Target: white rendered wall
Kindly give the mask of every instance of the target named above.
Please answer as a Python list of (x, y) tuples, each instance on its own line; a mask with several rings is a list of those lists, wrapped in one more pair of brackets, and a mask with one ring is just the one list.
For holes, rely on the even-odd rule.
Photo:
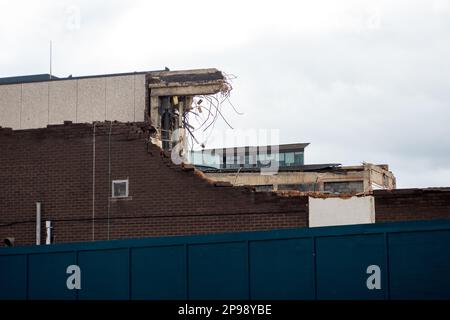
[(312, 227), (359, 224), (375, 223), (375, 213), (374, 196), (360, 196), (362, 197), (340, 198), (315, 198), (309, 197), (309, 226)]

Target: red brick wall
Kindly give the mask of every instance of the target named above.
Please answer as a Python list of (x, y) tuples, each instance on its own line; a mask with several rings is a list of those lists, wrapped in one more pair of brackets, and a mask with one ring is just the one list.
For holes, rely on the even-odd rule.
[[(95, 151), (95, 240), (107, 240), (109, 202), (110, 230), (110, 239), (134, 237), (176, 235), (302, 227), (307, 226), (307, 197), (279, 197), (270, 193), (254, 193), (245, 188), (215, 186), (192, 171), (173, 165), (169, 159), (162, 155), (160, 149), (148, 143), (149, 129), (143, 124), (113, 124), (111, 138), (109, 123), (96, 124)], [(18, 245), (35, 244), (35, 202), (42, 201), (42, 241), (45, 241), (45, 219), (53, 222), (55, 242), (92, 241), (93, 187), (93, 126), (86, 124), (67, 124), (62, 126), (53, 126), (43, 129), (16, 131), (0, 128), (0, 239), (14, 236)], [(111, 166), (111, 180), (129, 178), (129, 199), (109, 201), (110, 192), (109, 165)]]
[(375, 200), (376, 222), (389, 222), (396, 221), (419, 220), (442, 219), (450, 219), (450, 189), (399, 189), (390, 191), (380, 190), (374, 191)]

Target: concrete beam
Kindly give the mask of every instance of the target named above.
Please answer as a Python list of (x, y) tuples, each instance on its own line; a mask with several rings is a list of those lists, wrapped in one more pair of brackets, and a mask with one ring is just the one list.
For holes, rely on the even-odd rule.
[(150, 94), (152, 96), (188, 96), (203, 95), (207, 95), (214, 94), (219, 92), (223, 89), (224, 85), (223, 83), (217, 83), (212, 84), (204, 84), (198, 85), (192, 84), (188, 86), (173, 86), (173, 83), (170, 84), (170, 87), (164, 86), (166, 87), (152, 87), (152, 85), (148, 85), (151, 89)]

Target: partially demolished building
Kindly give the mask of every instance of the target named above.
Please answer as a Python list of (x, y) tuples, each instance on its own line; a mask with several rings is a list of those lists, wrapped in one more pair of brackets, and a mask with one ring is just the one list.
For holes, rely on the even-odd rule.
[[(295, 144), (282, 144), (276, 147), (276, 152), (271, 151), (271, 146), (266, 146), (212, 149), (207, 149), (190, 153), (193, 164), (209, 178), (215, 181), (227, 182), (237, 186), (253, 186), (256, 191), (292, 191), (338, 193), (353, 194), (372, 191), (378, 189), (385, 189), (390, 190), (396, 188), (396, 179), (387, 164), (378, 165), (367, 163), (357, 166), (343, 166), (339, 164), (304, 164), (304, 152), (309, 143), (299, 143)], [(268, 174), (261, 174), (261, 169), (266, 166), (271, 166), (273, 170)]]
[[(15, 239), (16, 244), (37, 244), (46, 233), (50, 242), (72, 242), (140, 237), (308, 227), (322, 222), (311, 224), (309, 202), (311, 197), (299, 191), (287, 193), (272, 192), (255, 192), (255, 186), (235, 186), (228, 181), (216, 181), (187, 163), (174, 164), (168, 151), (183, 139), (188, 126), (185, 117), (195, 97), (218, 93), (227, 95), (231, 88), (226, 77), (216, 69), (181, 71), (158, 71), (81, 77), (61, 78), (45, 75), (0, 79), (0, 235), (0, 239)], [(377, 190), (373, 192), (375, 211), (371, 222), (376, 222), (379, 215), (383, 221), (428, 219), (450, 217), (449, 190), (441, 190), (403, 193), (399, 190), (386, 191), (379, 196)], [(347, 224), (357, 221), (346, 219)]]
[[(192, 107), (193, 97), (221, 93), (225, 95), (232, 89), (223, 73), (216, 69), (199, 69), (197, 70), (171, 71), (166, 70), (76, 77), (60, 78), (47, 74), (5, 78), (0, 79), (0, 126), (17, 130), (24, 129), (41, 128), (51, 125), (62, 124), (65, 120), (74, 123), (88, 123), (108, 121), (129, 122), (148, 122), (155, 130), (152, 136), (152, 141), (167, 151), (172, 147), (171, 142), (173, 131), (180, 129), (181, 138), (187, 125), (185, 117)], [(173, 137), (176, 144), (180, 137)]]

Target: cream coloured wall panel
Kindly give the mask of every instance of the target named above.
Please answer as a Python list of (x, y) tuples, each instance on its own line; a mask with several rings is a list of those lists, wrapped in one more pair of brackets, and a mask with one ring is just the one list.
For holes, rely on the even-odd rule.
[(145, 121), (145, 74), (132, 74), (128, 75), (42, 82), (36, 83), (27, 83), (16, 85), (6, 85), (0, 86), (0, 126), (9, 127), (16, 129), (38, 128), (45, 127), (49, 124), (60, 124), (67, 120), (77, 123), (89, 123), (96, 121), (114, 120), (124, 122)]
[(78, 103), (77, 108), (77, 123), (90, 123), (94, 121), (104, 121), (106, 118), (106, 106), (105, 104), (106, 82), (105, 78), (89, 78), (87, 79), (81, 79), (77, 80), (78, 84), (78, 95), (77, 99)]
[(133, 122), (135, 118), (135, 94), (134, 92), (135, 78), (134, 74), (129, 76), (108, 77), (106, 83), (106, 120), (115, 120), (123, 122)]
[(61, 124), (65, 121), (69, 121), (76, 122), (77, 104), (77, 81), (72, 81), (68, 80), (66, 81), (60, 81), (50, 82), (50, 91), (49, 89), (50, 99), (49, 122), (51, 124)]
[(8, 127), (14, 129), (20, 129), (21, 98), (21, 85), (20, 84), (16, 85), (4, 85), (0, 86), (0, 127)]
[(135, 75), (135, 116), (134, 121), (139, 122), (143, 122), (145, 119), (145, 88), (145, 74), (140, 74), (142, 75)]
[(23, 84), (22, 91), (22, 100), (21, 123), (21, 128), (24, 129), (35, 128), (39, 128), (46, 127), (48, 123), (49, 109), (49, 82), (42, 82), (38, 83), (27, 83)]

